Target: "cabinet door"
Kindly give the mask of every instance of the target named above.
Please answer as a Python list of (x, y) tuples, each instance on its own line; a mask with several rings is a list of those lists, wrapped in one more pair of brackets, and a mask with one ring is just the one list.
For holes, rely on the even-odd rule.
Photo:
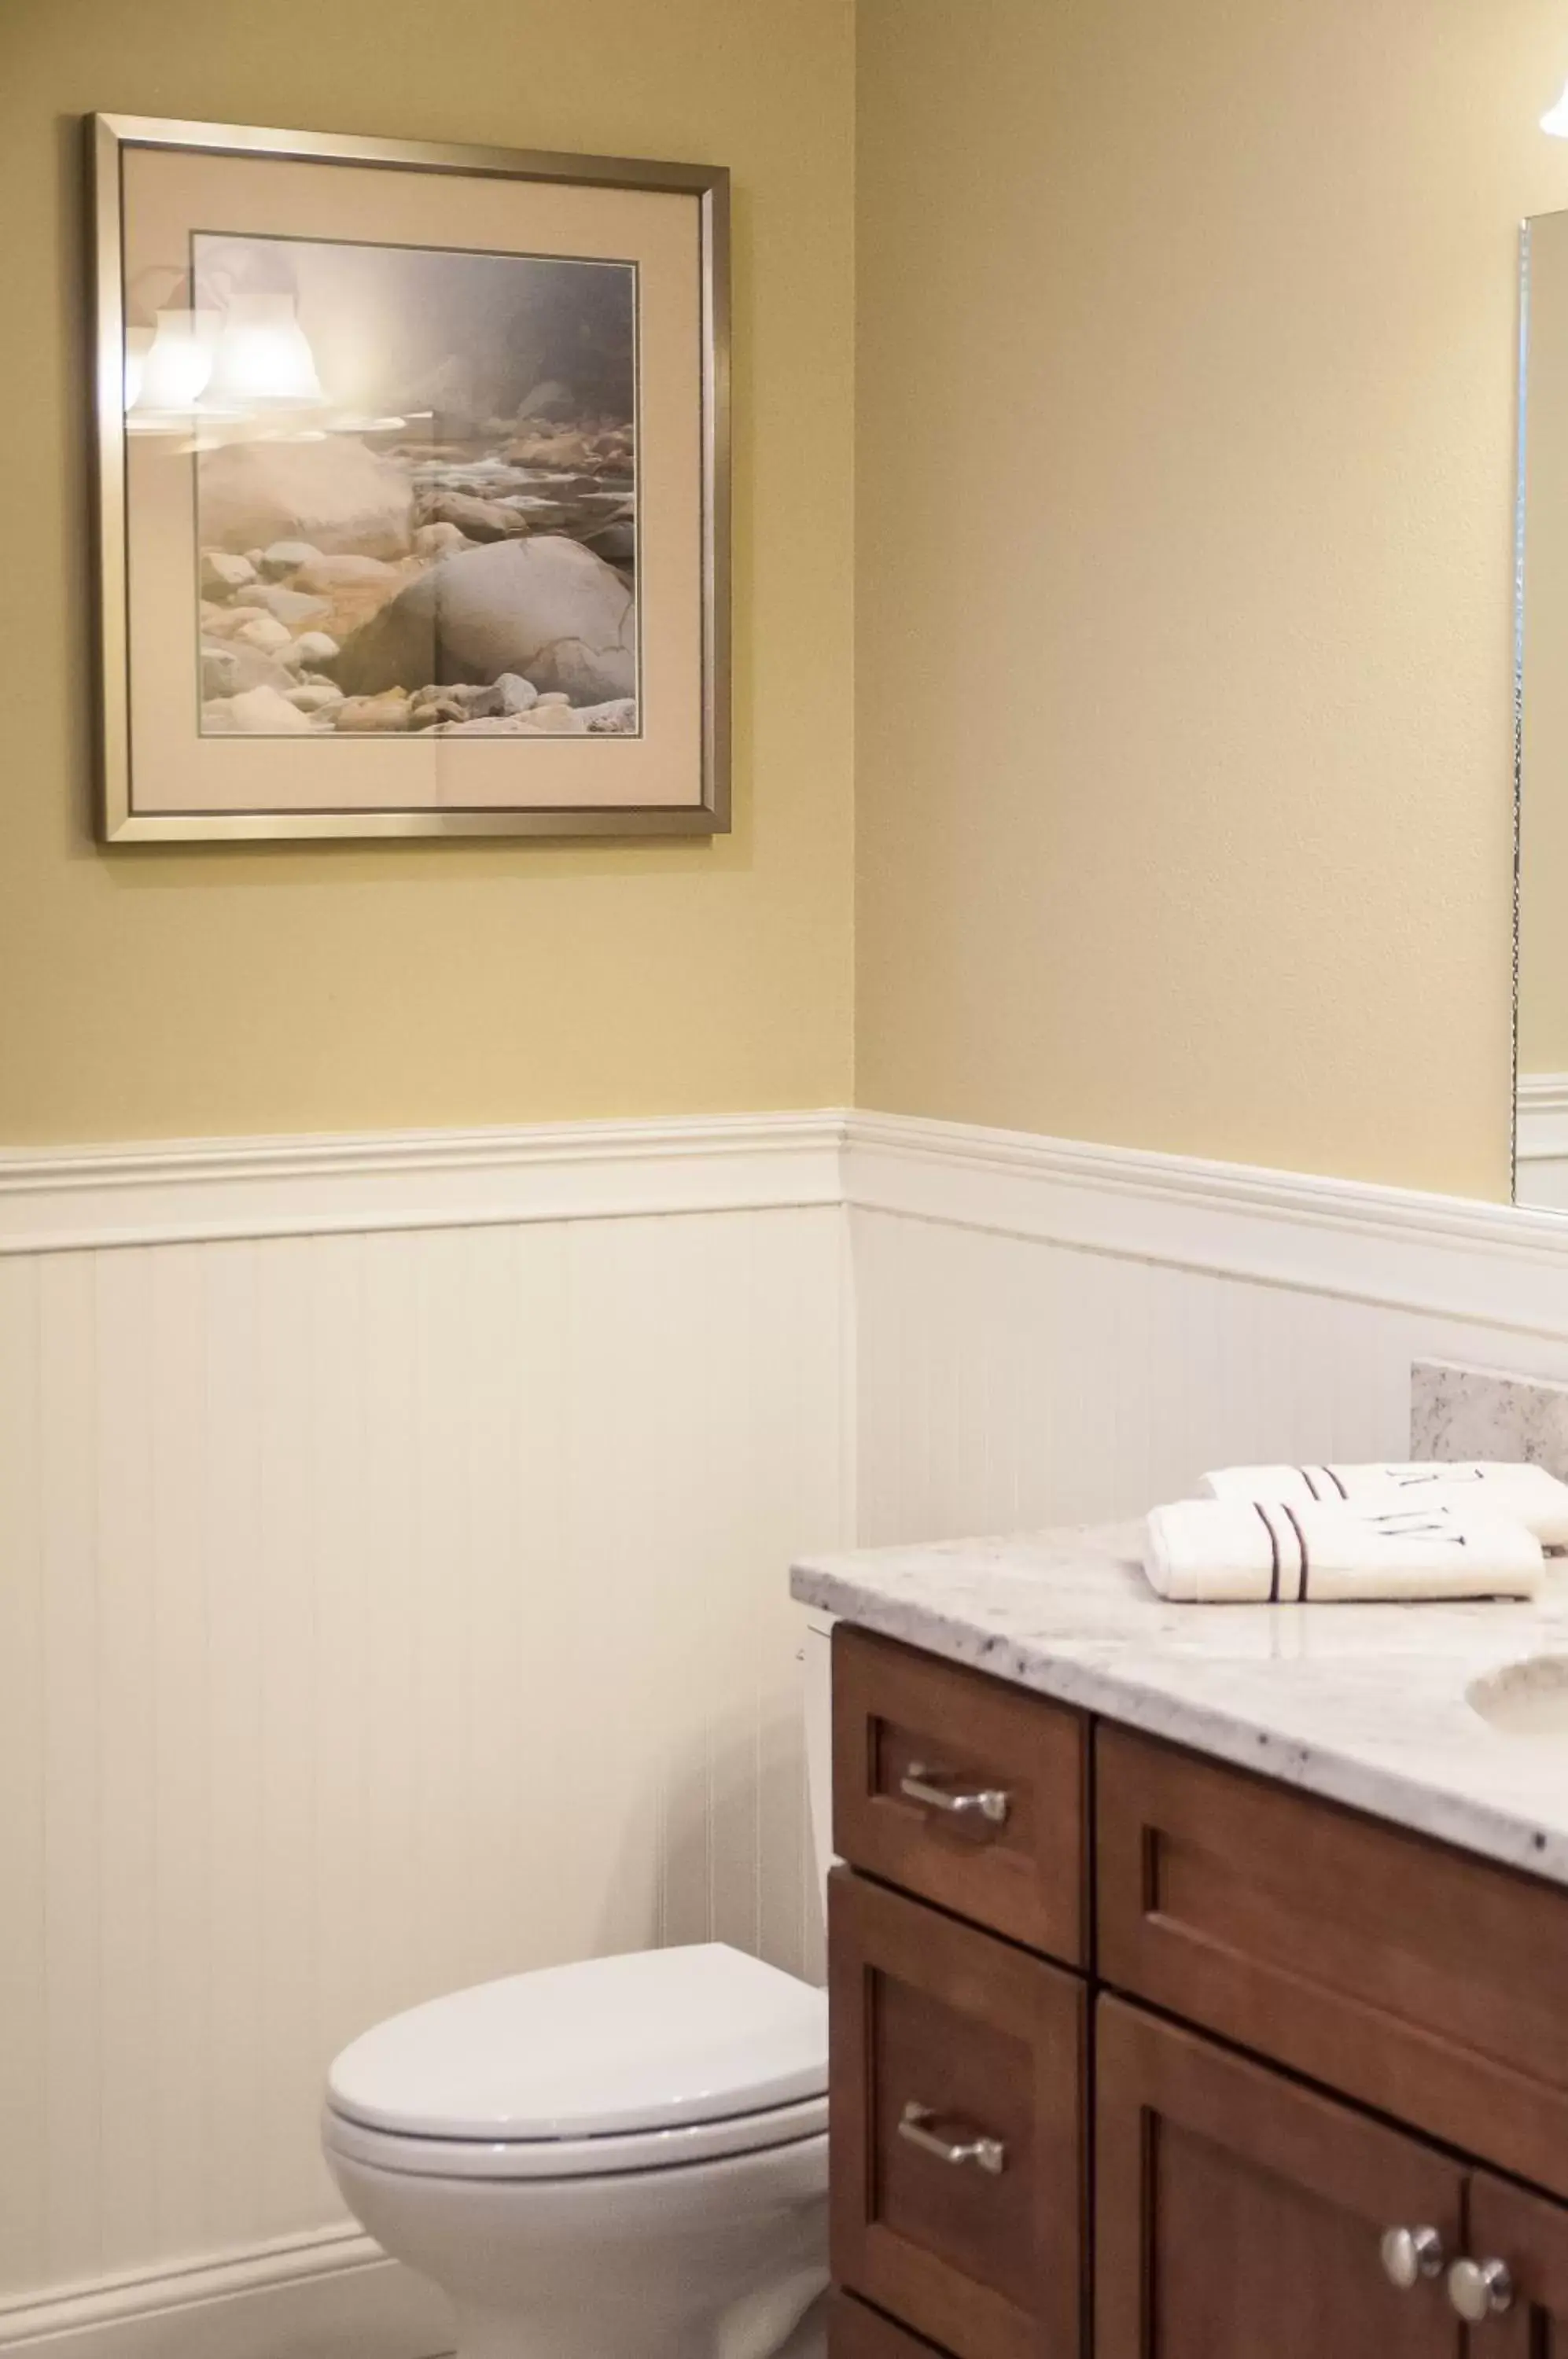
[(838, 2290), (831, 2299), (827, 2359), (944, 2359), (935, 2346), (912, 2334), (849, 2295)]
[(1386, 2275), (1380, 2250), (1385, 2232), (1401, 2227), (1434, 2231), (1445, 2261), (1459, 2254), (1463, 2171), (1432, 2149), (1272, 2072), (1112, 1999), (1097, 2008), (1096, 2359), (1462, 2359), (1462, 2331), (1439, 2267), (1402, 2291)]
[(1082, 2345), (1081, 2256), (1083, 2224), (1085, 1987), (1073, 1977), (1004, 1941), (839, 1868), (830, 1881), (832, 2264), (835, 2279), (959, 2359), (1078, 2359)]
[(1505, 2306), (1471, 2328), (1470, 2359), (1568, 2359), (1568, 2209), (1484, 2174), (1476, 2174), (1471, 2183), (1465, 2256), (1484, 2269), (1499, 2262), (1508, 2272)]

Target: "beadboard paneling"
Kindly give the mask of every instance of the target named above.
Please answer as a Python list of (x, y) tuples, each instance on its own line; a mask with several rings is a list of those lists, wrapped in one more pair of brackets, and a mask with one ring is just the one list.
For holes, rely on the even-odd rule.
[(1568, 1378), (1568, 1228), (1552, 1217), (938, 1124), (835, 1114), (388, 1140), (275, 1141), (0, 1160), (0, 2352), (93, 2359), (427, 2359), (430, 2302), (343, 2228), (314, 2150), (321, 2066), (353, 2030), (432, 1991), (543, 1961), (714, 1933), (794, 1966), (817, 1957), (787, 1558), (827, 1547), (1135, 1512), (1217, 1460), (1402, 1453), (1415, 1357)]
[(909, 1215), (862, 1205), (851, 1210), (857, 1330), (857, 1517), (862, 1542), (875, 1544), (1137, 1515), (1157, 1499), (1188, 1495), (1204, 1468), (1226, 1462), (1401, 1457), (1410, 1448), (1411, 1361), (1428, 1356), (1544, 1376), (1568, 1377), (1568, 1334), (1558, 1339), (1357, 1299), (1326, 1251), (1322, 1283), (1291, 1287), (1153, 1258), (1146, 1250), (1123, 1253), (976, 1224), (972, 1184), (960, 1220)]
[(825, 1206), (277, 1235), (0, 1256), (0, 2304), (309, 2234), (340, 2215), (316, 2151), (320, 2072), (336, 2045), (385, 2014), (470, 1980), (602, 1951), (716, 1936), (805, 1969), (814, 1942), (787, 1557), (847, 1538), (842, 1406), (843, 1215)]

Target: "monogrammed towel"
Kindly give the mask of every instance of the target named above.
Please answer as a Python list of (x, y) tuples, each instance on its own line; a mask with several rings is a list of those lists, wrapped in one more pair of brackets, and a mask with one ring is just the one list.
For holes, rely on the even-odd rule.
[(1383, 1512), (1404, 1506), (1443, 1507), (1465, 1517), (1500, 1516), (1526, 1526), (1545, 1547), (1568, 1548), (1568, 1486), (1538, 1465), (1501, 1462), (1418, 1462), (1367, 1464), (1238, 1465), (1203, 1475), (1203, 1487), (1214, 1498), (1308, 1505), (1342, 1503)]
[(1343, 1601), (1530, 1597), (1541, 1585), (1544, 1564), (1540, 1542), (1523, 1527), (1495, 1515), (1461, 1517), (1443, 1508), (1405, 1507), (1381, 1514), (1349, 1505), (1231, 1499), (1181, 1502), (1157, 1508), (1148, 1517), (1144, 1568), (1154, 1589), (1171, 1600), (1290, 1603)]

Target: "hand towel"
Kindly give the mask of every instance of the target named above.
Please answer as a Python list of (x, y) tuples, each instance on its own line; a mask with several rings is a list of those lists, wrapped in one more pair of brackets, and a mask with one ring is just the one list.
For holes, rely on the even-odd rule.
[(1568, 1486), (1540, 1466), (1503, 1462), (1417, 1462), (1368, 1464), (1263, 1465), (1233, 1467), (1206, 1473), (1202, 1479), (1206, 1493), (1216, 1498), (1307, 1505), (1345, 1503), (1383, 1512), (1411, 1506), (1441, 1507), (1460, 1515), (1500, 1516), (1523, 1524), (1545, 1547), (1568, 1548)]
[(1498, 1516), (1460, 1517), (1444, 1509), (1405, 1508), (1380, 1515), (1346, 1505), (1233, 1500), (1192, 1500), (1159, 1507), (1149, 1516), (1144, 1567), (1152, 1587), (1171, 1600), (1287, 1603), (1532, 1596), (1541, 1584), (1544, 1562), (1540, 1543), (1524, 1527)]

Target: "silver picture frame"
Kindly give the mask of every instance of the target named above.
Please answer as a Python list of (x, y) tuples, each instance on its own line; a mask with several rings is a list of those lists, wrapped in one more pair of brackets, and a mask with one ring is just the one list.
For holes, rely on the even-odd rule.
[[(721, 167), (312, 133), (277, 128), (100, 114), (86, 117), (93, 354), (92, 502), (96, 658), (99, 836), (108, 845), (281, 840), (705, 836), (727, 832), (731, 824), (730, 422), (729, 174)], [(125, 424), (125, 159), (139, 148), (177, 148), (211, 154), (384, 168), (394, 172), (488, 177), (683, 195), (697, 200), (701, 242), (701, 397), (702, 692), (700, 799), (673, 805), (166, 811), (136, 810), (133, 792)]]

